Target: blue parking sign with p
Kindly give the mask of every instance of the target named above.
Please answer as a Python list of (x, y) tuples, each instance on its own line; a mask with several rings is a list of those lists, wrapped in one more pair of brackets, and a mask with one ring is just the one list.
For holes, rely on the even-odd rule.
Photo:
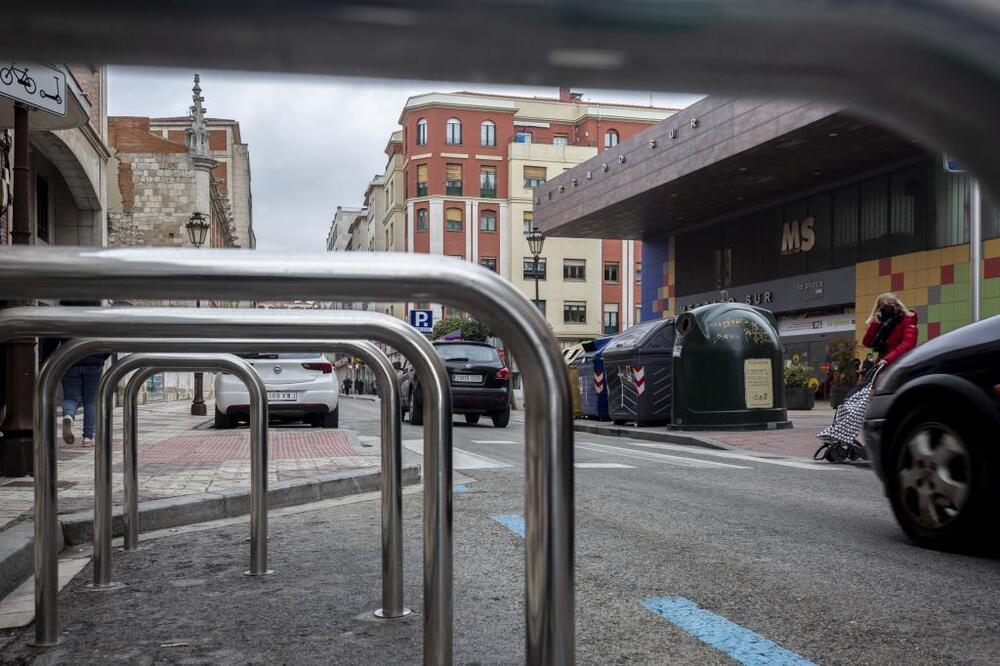
[(425, 310), (410, 310), (410, 324), (417, 330), (423, 333), (431, 333), (433, 329), (433, 311), (429, 309)]

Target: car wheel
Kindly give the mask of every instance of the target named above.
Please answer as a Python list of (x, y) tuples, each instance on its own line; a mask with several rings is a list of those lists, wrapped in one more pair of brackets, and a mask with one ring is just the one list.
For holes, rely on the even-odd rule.
[(501, 428), (507, 427), (510, 417), (510, 409), (509, 407), (503, 411), (491, 413), (491, 419), (494, 427)]
[(411, 392), (409, 403), (409, 424), (417, 426), (422, 425), (423, 421), (423, 417), (422, 406), (416, 403), (414, 397)]
[(331, 411), (324, 414), (317, 420), (321, 420), (321, 427), (326, 428), (339, 428), (339, 405)]
[(986, 524), (993, 503), (990, 499), (992, 478), (990, 462), (981, 446), (969, 435), (977, 429), (968, 426), (968, 420), (953, 410), (946, 414), (926, 407), (915, 409), (897, 431), (893, 447), (887, 452), (888, 492), (895, 517), (906, 534), (918, 545), (937, 549), (950, 550), (983, 544), (994, 539), (993, 530)]
[(216, 407), (215, 412), (214, 426), (216, 430), (231, 429), (236, 426), (236, 421), (232, 415), (224, 414)]
[(473, 424), (473, 425), (478, 423), (480, 419), (480, 414), (465, 414), (464, 416), (467, 424)]

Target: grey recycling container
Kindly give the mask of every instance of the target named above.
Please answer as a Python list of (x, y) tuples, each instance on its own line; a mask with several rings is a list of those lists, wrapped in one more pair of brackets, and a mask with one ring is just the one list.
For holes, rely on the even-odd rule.
[(674, 344), (675, 318), (669, 318), (637, 324), (614, 338), (602, 351), (608, 388), (608, 416), (617, 424), (633, 423), (640, 426), (663, 424), (670, 422), (672, 405), (672, 355)]
[(673, 354), (674, 385), (671, 429), (690, 430), (746, 430), (791, 427), (785, 405), (782, 348), (774, 315), (770, 311), (740, 303), (717, 303), (696, 308), (677, 317), (676, 326), (676, 342)]
[(584, 353), (579, 356), (576, 361), (578, 376), (578, 384), (581, 397), (581, 412), (584, 417), (605, 421), (609, 420), (607, 383), (603, 355), (603, 350), (615, 337), (609, 336), (583, 343)]

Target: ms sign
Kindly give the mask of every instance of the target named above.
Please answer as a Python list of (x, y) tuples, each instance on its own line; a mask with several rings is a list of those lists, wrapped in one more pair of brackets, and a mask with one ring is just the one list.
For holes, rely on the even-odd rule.
[(414, 328), (422, 333), (431, 333), (433, 329), (433, 310), (410, 310), (410, 323)]

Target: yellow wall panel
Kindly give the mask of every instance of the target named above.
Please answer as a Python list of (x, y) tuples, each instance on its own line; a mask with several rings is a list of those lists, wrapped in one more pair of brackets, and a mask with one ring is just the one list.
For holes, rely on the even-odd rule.
[(954, 263), (968, 262), (969, 258), (968, 245), (959, 245), (951, 248), (953, 252)]
[(924, 288), (913, 290), (914, 295), (912, 298), (912, 302), (907, 302), (907, 305), (912, 308), (927, 305), (928, 303), (928, 290)]
[(943, 254), (943, 250), (939, 249), (937, 250), (933, 250), (928, 253), (928, 268), (933, 268), (941, 266), (942, 262)]
[(983, 256), (987, 258), (991, 258), (1000, 256), (1000, 238), (992, 238), (994, 239), (989, 239), (984, 242)]
[(877, 276), (878, 266), (878, 261), (868, 261), (857, 264), (856, 273), (856, 278), (861, 279), (872, 278)]

